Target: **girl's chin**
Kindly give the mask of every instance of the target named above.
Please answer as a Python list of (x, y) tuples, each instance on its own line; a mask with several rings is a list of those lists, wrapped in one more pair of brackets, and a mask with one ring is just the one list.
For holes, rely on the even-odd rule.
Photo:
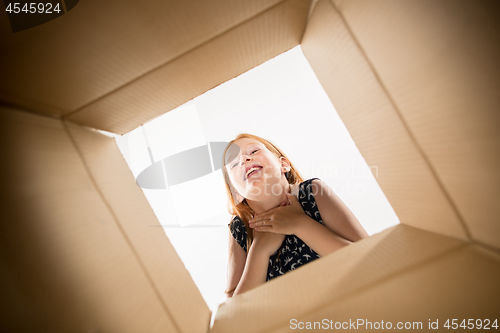
[(252, 177), (246, 180), (244, 186), (246, 189), (248, 191), (252, 189), (262, 187), (264, 183), (264, 178), (262, 177), (254, 176), (256, 177)]
[(258, 196), (264, 191), (262, 184), (259, 182), (254, 182), (251, 184), (247, 184), (247, 186), (240, 191), (241, 194), (246, 198), (252, 199), (250, 198)]

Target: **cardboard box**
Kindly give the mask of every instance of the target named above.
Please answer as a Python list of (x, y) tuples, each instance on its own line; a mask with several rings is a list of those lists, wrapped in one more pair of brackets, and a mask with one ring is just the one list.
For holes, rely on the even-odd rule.
[[(180, 2), (84, 1), (57, 19), (36, 27), (12, 34), (6, 15), (0, 21), (0, 66), (2, 207), (0, 273), (2, 308), (1, 331), (52, 332), (282, 332), (300, 328), (333, 329), (355, 322), (358, 329), (377, 329), (376, 325), (420, 322), (424, 330), (436, 322), (442, 330), (447, 319), (494, 321), (500, 315), (500, 205), (500, 112), (500, 8), (492, 1), (319, 0), (205, 1), (193, 0)], [(145, 227), (158, 222), (112, 139), (92, 130), (99, 129), (122, 134), (159, 115), (299, 44), (369, 165), (378, 165), (380, 185), (403, 224), (354, 244), (226, 302), (220, 308), (210, 329), (210, 312), (161, 228)]]

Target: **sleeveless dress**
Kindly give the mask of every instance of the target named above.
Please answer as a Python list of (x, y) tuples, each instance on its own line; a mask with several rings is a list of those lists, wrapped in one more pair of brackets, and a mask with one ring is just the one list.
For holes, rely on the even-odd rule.
[[(295, 269), (307, 263), (321, 257), (299, 238), (294, 235), (286, 235), (281, 247), (270, 257), (269, 261), (266, 282)], [(299, 185), (298, 200), (302, 207), (306, 215), (317, 221), (319, 223), (324, 225), (311, 188), (311, 181), (318, 178), (312, 178), (303, 182)], [(247, 234), (245, 226), (239, 216), (235, 216), (229, 225), (231, 233), (239, 245), (247, 252)]]

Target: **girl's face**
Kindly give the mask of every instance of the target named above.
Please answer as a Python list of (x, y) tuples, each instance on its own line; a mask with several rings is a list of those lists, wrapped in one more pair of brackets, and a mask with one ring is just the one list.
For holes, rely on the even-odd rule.
[(275, 154), (268, 150), (264, 144), (259, 141), (249, 138), (237, 139), (227, 150), (226, 155), (227, 162), (225, 166), (229, 177), (236, 190), (244, 197), (251, 200), (262, 200), (270, 195), (281, 195), (282, 187), (279, 186), (286, 180), (284, 174), (289, 166), (288, 161), (283, 157), (278, 158)]

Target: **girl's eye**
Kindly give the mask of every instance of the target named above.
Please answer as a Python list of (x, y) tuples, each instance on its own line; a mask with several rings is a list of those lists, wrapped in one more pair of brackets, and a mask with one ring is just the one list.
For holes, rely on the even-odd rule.
[(256, 150), (253, 150), (251, 154), (253, 154), (258, 151), (258, 149), (254, 149)]
[(240, 163), (238, 162), (234, 163), (231, 167), (231, 169), (235, 167)]

